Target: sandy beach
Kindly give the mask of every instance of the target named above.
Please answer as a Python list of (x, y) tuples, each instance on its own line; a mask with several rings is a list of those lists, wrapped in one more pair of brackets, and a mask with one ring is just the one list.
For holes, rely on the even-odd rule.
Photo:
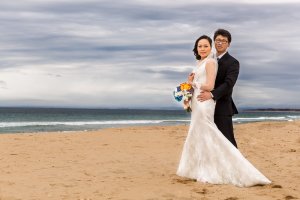
[(191, 199), (234, 200), (265, 200), (300, 199), (300, 120), (291, 122), (264, 122), (235, 125), (235, 133), (239, 148), (245, 157), (273, 182), (271, 185), (241, 188), (230, 185), (212, 185), (181, 178), (175, 175), (185, 138), (189, 126), (159, 126), (116, 128), (85, 132), (43, 133), (0, 134), (0, 200), (39, 200), (50, 199), (61, 200), (65, 199), (76, 200), (104, 200), (109, 199), (132, 200), (187, 200)]

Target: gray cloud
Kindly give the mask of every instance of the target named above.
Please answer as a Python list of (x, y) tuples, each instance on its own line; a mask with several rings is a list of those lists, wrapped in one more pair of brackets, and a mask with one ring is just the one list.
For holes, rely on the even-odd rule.
[[(8, 1), (3, 2), (0, 14), (1, 30), (2, 35), (0, 39), (0, 73), (3, 74), (2, 81), (11, 86), (2, 101), (2, 105), (8, 105), (8, 101), (19, 105), (26, 99), (36, 99), (31, 104), (44, 105), (60, 105), (107, 107), (151, 107), (180, 106), (172, 101), (172, 89), (180, 82), (185, 80), (187, 75), (196, 63), (192, 51), (195, 39), (202, 34), (212, 35), (215, 29), (222, 27), (230, 30), (233, 35), (233, 41), (229, 50), (241, 63), (241, 70), (235, 93), (235, 97), (239, 107), (252, 106), (256, 105), (269, 107), (274, 106), (285, 106), (287, 102), (291, 105), (299, 107), (295, 93), (300, 85), (297, 78), (300, 74), (297, 58), (299, 51), (300, 41), (298, 37), (300, 17), (298, 13), (300, 4), (261, 4), (225, 3), (220, 2), (210, 3), (189, 3), (169, 5), (165, 4), (147, 4), (140, 1), (130, 1), (114, 3), (107, 1), (88, 1), (84, 3), (80, 1), (31, 1), (14, 2)], [(44, 88), (51, 92), (48, 97), (42, 98), (43, 92), (36, 82), (43, 80)], [(100, 94), (108, 84), (111, 87), (105, 98)], [(24, 85), (30, 88), (32, 92), (24, 93), (18, 91)], [(280, 99), (275, 104), (273, 99), (278, 98), (279, 94), (291, 97), (291, 99)], [(52, 86), (53, 82), (60, 83), (60, 88)], [(25, 73), (32, 78), (26, 78)], [(14, 82), (18, 77), (19, 83)], [(84, 94), (81, 90), (88, 90)], [(159, 96), (159, 100), (152, 99)], [(75, 90), (77, 86), (81, 91)], [(61, 99), (72, 99), (66, 101)]]
[(0, 88), (3, 89), (7, 89), (7, 85), (5, 81), (1, 81), (0, 79)]

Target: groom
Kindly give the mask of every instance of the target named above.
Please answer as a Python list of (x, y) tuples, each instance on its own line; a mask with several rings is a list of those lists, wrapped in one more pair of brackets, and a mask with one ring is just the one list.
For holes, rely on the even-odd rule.
[(226, 30), (222, 29), (218, 29), (214, 34), (214, 41), (217, 54), (218, 66), (218, 70), (215, 83), (215, 88), (212, 92), (203, 91), (196, 97), (200, 101), (205, 101), (212, 98), (216, 101), (214, 120), (218, 128), (229, 141), (237, 148), (237, 144), (234, 137), (233, 130), (232, 116), (238, 113), (237, 109), (232, 99), (233, 88), (235, 84), (238, 77), (239, 71), (239, 62), (233, 57), (229, 54), (227, 50), (230, 45), (231, 41), (231, 34)]

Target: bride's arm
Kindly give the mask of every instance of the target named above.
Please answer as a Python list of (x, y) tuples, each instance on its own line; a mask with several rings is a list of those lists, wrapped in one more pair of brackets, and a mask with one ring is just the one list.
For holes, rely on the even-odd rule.
[(215, 82), (216, 76), (216, 63), (213, 59), (209, 59), (206, 63), (205, 70), (206, 68), (206, 82), (201, 84), (197, 82), (195, 82), (193, 83), (193, 87), (200, 88), (200, 90), (211, 91), (214, 89)]
[(200, 89), (202, 90), (209, 91), (209, 92), (213, 90), (214, 88), (216, 76), (216, 62), (213, 60), (208, 60), (205, 67), (206, 69), (206, 82), (202, 84), (201, 85)]

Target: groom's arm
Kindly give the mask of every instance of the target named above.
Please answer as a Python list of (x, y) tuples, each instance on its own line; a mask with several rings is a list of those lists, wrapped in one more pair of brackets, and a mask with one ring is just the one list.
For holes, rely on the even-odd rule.
[(212, 91), (211, 92), (212, 96), (213, 94), (213, 99), (216, 100), (220, 99), (223, 96), (227, 94), (232, 89), (235, 84), (238, 77), (239, 71), (239, 63), (236, 59), (232, 64), (227, 71), (226, 78), (225, 76), (225, 81), (220, 85)]

